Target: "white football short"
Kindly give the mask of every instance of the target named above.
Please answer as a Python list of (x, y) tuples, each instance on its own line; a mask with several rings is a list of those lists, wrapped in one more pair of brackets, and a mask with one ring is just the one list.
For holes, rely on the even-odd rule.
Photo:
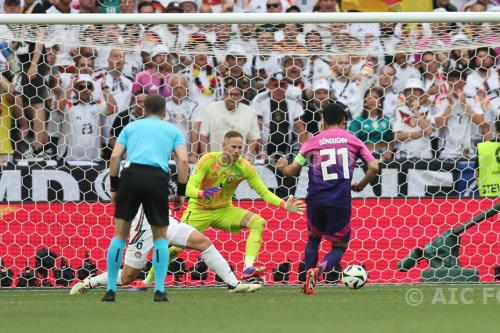
[[(125, 260), (125, 265), (138, 269), (142, 269), (146, 264), (148, 255), (153, 250), (153, 237), (151, 228), (141, 207), (138, 213), (132, 221), (128, 245), (126, 249)], [(170, 216), (167, 234), (167, 240), (170, 246), (175, 246), (185, 248), (189, 237), (196, 229), (184, 223), (178, 222), (174, 217)]]

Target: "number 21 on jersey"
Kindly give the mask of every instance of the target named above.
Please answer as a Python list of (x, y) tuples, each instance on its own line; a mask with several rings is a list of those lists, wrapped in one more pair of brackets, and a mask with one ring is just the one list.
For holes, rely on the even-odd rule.
[(320, 156), (326, 156), (329, 158), (326, 160), (321, 162), (322, 175), (324, 181), (332, 180), (336, 180), (339, 178), (339, 174), (336, 172), (329, 172), (328, 167), (332, 166), (337, 164), (337, 156), (341, 156), (340, 162), (342, 169), (342, 175), (341, 175), (343, 179), (349, 179), (350, 177), (348, 161), (348, 149), (346, 148), (335, 149), (334, 147), (330, 149), (323, 149), (319, 151)]

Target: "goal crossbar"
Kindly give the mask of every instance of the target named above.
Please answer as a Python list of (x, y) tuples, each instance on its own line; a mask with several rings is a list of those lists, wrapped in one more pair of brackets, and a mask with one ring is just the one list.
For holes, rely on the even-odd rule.
[(374, 22), (385, 23), (436, 23), (445, 22), (449, 23), (468, 22), (500, 22), (500, 14), (496, 12), (470, 12), (466, 13), (460, 12), (371, 12), (369, 13), (222, 13), (214, 14), (210, 13), (182, 14), (142, 14), (138, 15), (128, 14), (49, 14), (0, 14), (0, 24), (69, 24), (74, 25), (91, 24), (203, 24), (254, 23), (258, 24), (271, 23), (370, 23)]

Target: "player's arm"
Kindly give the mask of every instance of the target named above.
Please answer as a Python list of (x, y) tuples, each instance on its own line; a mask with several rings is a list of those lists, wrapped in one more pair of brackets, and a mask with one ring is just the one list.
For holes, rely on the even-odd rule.
[(293, 200), (292, 196), (289, 197), (287, 201), (285, 201), (277, 196), (269, 190), (258, 175), (255, 170), (252, 166), (248, 164), (245, 169), (246, 179), (250, 185), (258, 194), (263, 200), (272, 205), (277, 206), (286, 210), (290, 212), (296, 213), (302, 215), (305, 209), (305, 205), (303, 201), (299, 200)]
[(186, 146), (184, 144), (176, 145), (175, 152), (177, 164), (177, 180), (179, 184), (185, 184), (188, 182), (189, 170), (189, 165)]
[(201, 158), (196, 165), (192, 174), (189, 178), (186, 189), (186, 196), (191, 198), (204, 199), (210, 199), (216, 193), (220, 191), (220, 188), (210, 187), (204, 190), (200, 190), (200, 186), (205, 177), (209, 172), (212, 166), (214, 158), (212, 154), (208, 153)]
[(186, 190), (189, 173), (189, 165), (187, 151), (185, 144), (178, 144), (175, 148), (176, 161), (177, 167), (177, 191), (176, 196), (174, 200), (175, 203), (174, 208), (175, 211), (179, 210), (183, 205), (185, 200)]
[(109, 172), (110, 180), (110, 185), (111, 199), (114, 204), (116, 198), (116, 194), (119, 183), (119, 179), (118, 174), (119, 176), (120, 163), (124, 154), (126, 150), (125, 145), (117, 142), (114, 147), (110, 159), (110, 168)]
[(369, 162), (368, 161), (367, 167), (368, 165), (367, 173), (366, 171), (365, 175), (361, 181), (352, 185), (352, 189), (357, 192), (361, 192), (366, 186), (368, 184), (373, 180), (379, 171), (379, 165), (377, 160), (373, 160)]
[(359, 154), (362, 159), (367, 163), (368, 168), (362, 180), (357, 183), (352, 184), (351, 189), (356, 192), (361, 192), (365, 188), (367, 184), (374, 180), (379, 171), (379, 165), (377, 160), (373, 156), (369, 150), (366, 145), (359, 141), (361, 148)]
[(299, 153), (295, 158), (292, 164), (288, 164), (288, 160), (284, 156), (280, 157), (276, 163), (278, 170), (286, 176), (298, 176), (303, 166), (305, 166), (307, 162), (306, 158), (301, 154)]

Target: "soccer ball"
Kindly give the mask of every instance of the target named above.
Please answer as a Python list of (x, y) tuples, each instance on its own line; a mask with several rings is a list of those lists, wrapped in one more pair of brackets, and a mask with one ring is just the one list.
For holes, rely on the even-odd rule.
[(358, 289), (364, 286), (368, 278), (366, 270), (362, 266), (358, 265), (350, 265), (344, 269), (342, 273), (342, 280), (345, 285), (346, 286), (351, 289)]

